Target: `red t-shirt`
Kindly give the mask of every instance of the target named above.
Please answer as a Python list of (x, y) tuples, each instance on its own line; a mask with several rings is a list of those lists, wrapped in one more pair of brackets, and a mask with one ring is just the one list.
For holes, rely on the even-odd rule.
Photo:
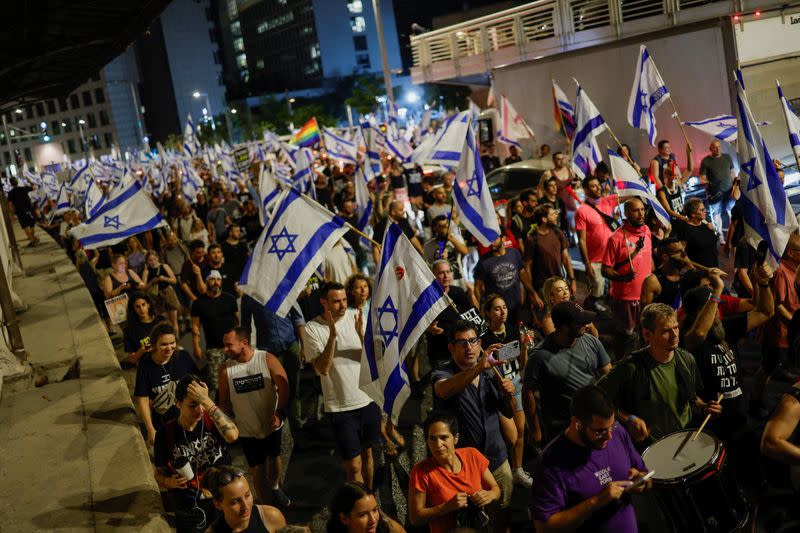
[(629, 301), (639, 301), (641, 293), (641, 288), (645, 279), (652, 271), (652, 249), (651, 234), (649, 228), (645, 225), (635, 228), (626, 222), (623, 226), (615, 231), (611, 236), (606, 247), (602, 262), (605, 265), (610, 267), (620, 274), (630, 272), (629, 256), (632, 256), (637, 247), (638, 242), (642, 240), (642, 247), (631, 260), (635, 274), (634, 280), (628, 282), (618, 281), (612, 281), (609, 293), (613, 299)]
[[(592, 263), (598, 263), (602, 261), (606, 245), (612, 234), (612, 231), (597, 211), (589, 204), (590, 200), (588, 198), (586, 202), (577, 209), (575, 217), (575, 226), (576, 230), (584, 230), (586, 233), (587, 250), (589, 259)], [(595, 205), (599, 211), (607, 215), (612, 216), (615, 208), (619, 204), (617, 198), (613, 196), (607, 196), (599, 199)]]
[[(507, 249), (513, 248), (519, 250), (519, 246), (518, 242), (516, 238), (508, 227), (504, 228), (503, 241), (504, 247)], [(477, 246), (479, 257), (483, 257), (486, 254), (491, 251), (490, 247), (483, 246), (479, 241)]]
[[(462, 464), (461, 471), (457, 474), (449, 471), (438, 465), (432, 457), (427, 458), (414, 466), (410, 474), (410, 485), (420, 492), (426, 494), (425, 507), (434, 507), (445, 503), (461, 492), (471, 495), (482, 489), (486, 490), (490, 488), (483, 483), (483, 474), (489, 466), (489, 461), (476, 448), (458, 448), (454, 451)], [(429, 521), (430, 533), (446, 533), (455, 527), (455, 516), (451, 513), (437, 519)]]
[[(773, 282), (775, 305), (783, 305), (792, 316), (800, 307), (800, 299), (798, 296), (798, 289), (795, 283), (795, 272), (794, 267), (788, 265), (785, 261), (781, 261), (774, 275)], [(788, 348), (788, 331), (787, 324), (780, 315), (776, 312), (767, 324), (764, 337), (766, 345), (781, 348)]]

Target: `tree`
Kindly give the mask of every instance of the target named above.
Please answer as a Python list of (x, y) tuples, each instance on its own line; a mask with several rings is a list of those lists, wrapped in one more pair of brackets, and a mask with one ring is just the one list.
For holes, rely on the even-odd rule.
[(353, 85), (352, 90), (352, 95), (344, 100), (345, 104), (349, 106), (362, 115), (374, 112), (377, 105), (376, 98), (385, 94), (383, 85), (376, 74), (369, 76), (363, 76), (358, 78)]
[(426, 96), (428, 103), (434, 107), (443, 106), (446, 110), (457, 109), (464, 110), (467, 106), (467, 99), (471, 93), (471, 89), (465, 86), (438, 84), (422, 84), (421, 88)]

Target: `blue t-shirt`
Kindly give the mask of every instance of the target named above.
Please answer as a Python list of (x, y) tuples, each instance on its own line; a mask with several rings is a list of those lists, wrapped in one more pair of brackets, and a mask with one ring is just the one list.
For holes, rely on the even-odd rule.
[[(495, 471), (508, 457), (507, 448), (501, 432), (499, 421), (499, 412), (505, 399), (491, 378), (492, 374), (483, 373), (480, 377), (479, 386), (468, 385), (462, 392), (454, 395), (446, 400), (434, 396), (435, 408), (457, 413), (459, 425), (459, 435), (458, 448), (472, 447), (481, 451), (490, 462), (490, 470)], [(431, 373), (431, 384), (441, 380), (447, 379), (461, 372), (452, 360)]]
[[(641, 457), (634, 447), (626, 430), (617, 424), (604, 450), (596, 450), (579, 446), (567, 438), (563, 433), (553, 440), (545, 449), (534, 476), (535, 482), (531, 493), (530, 510), (534, 520), (546, 521), (555, 514), (573, 507), (599, 492), (610, 482), (628, 480), (628, 469), (633, 468), (643, 472), (647, 470)], [(610, 503), (593, 514), (575, 531), (598, 533), (634, 533), (638, 531), (635, 512), (629, 496), (623, 496), (620, 500)]]
[(153, 362), (151, 355), (147, 354), (140, 360), (137, 369), (134, 392), (134, 397), (148, 397), (151, 401), (151, 414), (154, 428), (158, 431), (165, 422), (178, 416), (179, 412), (175, 404), (175, 395), (176, 385), (179, 380), (189, 374), (198, 374), (198, 370), (191, 355), (180, 347), (172, 356), (168, 362), (163, 365)]
[(485, 286), (484, 294), (495, 293), (503, 297), (509, 309), (517, 309), (521, 304), (521, 283), (519, 273), (525, 266), (520, 252), (513, 248), (507, 248), (505, 254), (500, 256), (495, 256), (490, 253), (483, 256), (478, 262), (474, 271), (474, 278), (483, 282)]

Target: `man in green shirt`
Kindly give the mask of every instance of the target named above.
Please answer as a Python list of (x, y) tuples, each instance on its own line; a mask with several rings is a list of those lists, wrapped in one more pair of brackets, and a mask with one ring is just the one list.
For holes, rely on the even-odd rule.
[(697, 395), (697, 391), (702, 389), (702, 382), (694, 357), (688, 352), (678, 347), (679, 333), (676, 313), (668, 304), (654, 303), (645, 307), (641, 314), (641, 329), (647, 346), (631, 354), (621, 361), (598, 382), (598, 386), (604, 389), (618, 409), (618, 418), (627, 428), (637, 445), (642, 447), (673, 432), (687, 427), (693, 420), (709, 413), (717, 417), (723, 408), (715, 400), (705, 404)]

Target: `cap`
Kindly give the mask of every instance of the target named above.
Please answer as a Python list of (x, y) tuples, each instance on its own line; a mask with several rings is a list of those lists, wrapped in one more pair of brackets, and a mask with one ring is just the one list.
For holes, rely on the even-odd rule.
[(212, 270), (206, 275), (205, 280), (213, 279), (217, 279), (222, 280), (222, 276), (220, 272), (217, 270)]
[(570, 324), (585, 325), (590, 323), (596, 319), (596, 313), (584, 310), (580, 305), (572, 301), (557, 303), (551, 310), (551, 318), (555, 327), (557, 328), (563, 325), (572, 325)]

